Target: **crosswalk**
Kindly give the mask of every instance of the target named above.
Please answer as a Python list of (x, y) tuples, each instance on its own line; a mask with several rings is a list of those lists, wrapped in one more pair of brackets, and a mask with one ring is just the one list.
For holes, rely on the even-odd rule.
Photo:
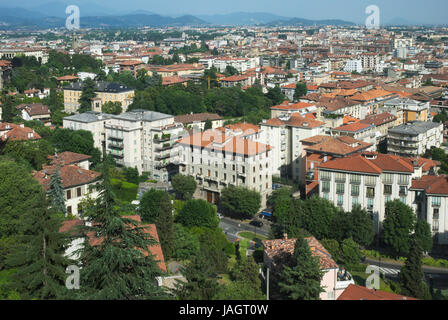
[(380, 267), (379, 268), (380, 273), (383, 273), (387, 275), (398, 275), (398, 274), (400, 271), (400, 269), (396, 269)]

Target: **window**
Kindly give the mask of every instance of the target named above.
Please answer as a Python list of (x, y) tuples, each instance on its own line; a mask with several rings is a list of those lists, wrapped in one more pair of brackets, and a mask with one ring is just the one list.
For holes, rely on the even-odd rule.
[(328, 181), (322, 181), (322, 192), (329, 192), (330, 190), (330, 182)]
[(345, 185), (341, 183), (339, 183), (336, 185), (337, 189), (336, 187), (336, 192), (339, 194), (344, 194), (344, 189)]
[(71, 190), (67, 190), (66, 196), (67, 194), (67, 200), (71, 199)]
[(392, 185), (384, 185), (384, 194), (387, 195), (391, 195), (392, 193)]
[(323, 196), (323, 198), (329, 200), (329, 194), (328, 193), (324, 193)]
[(385, 196), (385, 203), (386, 203), (390, 201), (391, 201), (391, 197), (392, 196), (389, 195)]
[(433, 212), (433, 216), (432, 231), (434, 232), (438, 232), (439, 230), (439, 209), (434, 209)]
[(361, 175), (354, 174), (350, 174), (350, 183), (353, 184), (360, 184), (361, 180)]
[(441, 204), (441, 197), (432, 197), (432, 206), (435, 207), (439, 207)]
[(398, 178), (398, 184), (403, 185), (408, 185), (409, 183), (409, 176), (407, 175), (399, 175)]
[(338, 195), (337, 205), (339, 206), (343, 206), (343, 195)]
[(366, 197), (369, 198), (374, 198), (375, 194), (375, 188), (369, 187), (368, 187), (366, 189)]
[(321, 180), (329, 180), (327, 181), (331, 180), (331, 172), (325, 171), (321, 171), (320, 174)]
[(351, 195), (354, 196), (358, 196), (359, 194), (359, 185), (351, 185)]
[(67, 208), (67, 212), (68, 214), (72, 214), (72, 206), (68, 206)]
[(358, 203), (358, 198), (357, 197), (353, 197), (352, 200), (352, 207), (353, 207), (357, 205), (358, 205), (359, 201)]
[(389, 173), (384, 173), (382, 176), (383, 183), (388, 184), (393, 184), (393, 174)]
[(369, 210), (373, 210), (373, 198), (369, 198), (368, 201), (367, 209)]
[(365, 176), (365, 184), (368, 185), (374, 185), (372, 186), (376, 185), (376, 177), (374, 176)]
[(405, 204), (406, 204), (406, 197), (400, 197), (401, 202)]
[(77, 197), (81, 197), (81, 187), (78, 187), (77, 190)]
[(405, 186), (400, 186), (400, 188), (399, 192), (400, 196), (406, 196), (407, 194), (407, 187)]
[(336, 173), (335, 176), (335, 180), (338, 182), (345, 182), (346, 180), (346, 174), (344, 173)]

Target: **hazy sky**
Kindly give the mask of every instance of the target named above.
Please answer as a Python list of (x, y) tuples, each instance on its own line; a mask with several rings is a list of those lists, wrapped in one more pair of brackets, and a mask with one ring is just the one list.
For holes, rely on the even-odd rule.
[(369, 5), (377, 5), (381, 10), (382, 22), (386, 23), (398, 19), (418, 23), (443, 23), (448, 24), (448, 0), (442, 0), (224, 0), (130, 0), (91, 0), (23, 0), (11, 2), (10, 0), (0, 0), (0, 6), (25, 6), (29, 8), (36, 8), (41, 4), (52, 2), (61, 2), (65, 4), (79, 4), (82, 11), (83, 3), (90, 3), (96, 6), (111, 9), (117, 12), (140, 10), (145, 10), (160, 14), (171, 15), (191, 14), (195, 15), (208, 14), (223, 14), (241, 11), (248, 12), (268, 12), (284, 16), (314, 19), (343, 19), (359, 23), (366, 20), (365, 8)]

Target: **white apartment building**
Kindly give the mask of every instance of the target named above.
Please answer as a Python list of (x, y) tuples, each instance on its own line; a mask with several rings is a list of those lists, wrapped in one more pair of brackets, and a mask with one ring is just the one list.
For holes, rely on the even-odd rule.
[(94, 147), (102, 151), (104, 140), (105, 142), (105, 127), (106, 121), (112, 117), (112, 115), (93, 111), (89, 111), (84, 113), (65, 117), (63, 120), (63, 128), (74, 130), (84, 130), (89, 131), (92, 133), (94, 141)]
[(359, 204), (373, 215), (376, 229), (380, 228), (385, 216), (385, 203), (392, 200), (398, 199), (409, 206), (413, 206), (414, 198), (409, 191), (412, 186), (412, 179), (422, 178), (424, 168), (433, 164), (432, 160), (424, 159), (407, 158), (391, 155), (364, 152), (363, 154), (356, 154), (348, 157), (333, 159), (318, 166), (319, 174), (319, 196), (329, 200), (345, 211), (351, 211), (354, 205)]
[(428, 122), (417, 121), (413, 122), (409, 122), (393, 128), (388, 129), (387, 148), (388, 153), (403, 156), (418, 156), (423, 154), (432, 147), (436, 147), (439, 148), (443, 142), (443, 123)]
[(206, 130), (208, 131), (195, 133), (179, 140), (180, 158), (180, 173), (192, 176), (197, 180), (200, 196), (211, 203), (217, 203), (222, 189), (230, 185), (244, 187), (259, 192), (261, 195), (262, 209), (266, 206), (267, 199), (272, 189), (271, 160), (271, 146), (245, 138), (226, 134), (221, 130)]
[(359, 59), (356, 59), (352, 60), (348, 60), (344, 69), (345, 72), (350, 72), (350, 73), (354, 72), (361, 73), (363, 70), (362, 65), (362, 61)]
[(174, 122), (174, 116), (157, 112), (144, 110), (134, 110), (120, 115), (112, 116), (105, 124), (105, 132), (106, 152), (114, 157), (118, 165), (129, 167), (136, 167), (141, 175), (142, 172), (150, 172), (153, 179), (166, 182), (169, 181), (170, 175), (177, 170), (171, 166), (179, 161), (179, 150), (175, 142), (185, 134), (183, 124)]
[(271, 154), (271, 163), (272, 175), (282, 177), (289, 177), (296, 181), (306, 183), (303, 181), (299, 181), (301, 178), (301, 169), (305, 164), (305, 157), (302, 151), (302, 140), (318, 135), (324, 134), (325, 128), (325, 123), (302, 116), (298, 113), (292, 113), (276, 118), (265, 120), (260, 124), (261, 130), (259, 141), (271, 146), (274, 150)]
[(412, 184), (411, 191), (413, 191), (414, 201), (413, 207), (418, 217), (427, 221), (431, 228), (432, 233), (435, 237), (436, 242), (440, 244), (448, 244), (448, 176), (444, 175), (437, 176), (435, 175), (426, 175), (418, 179), (413, 179)]
[[(258, 58), (248, 58), (226, 57), (217, 57), (212, 60), (212, 66), (213, 66), (218, 69), (219, 72), (225, 72), (227, 66), (231, 66), (235, 68), (236, 68), (237, 71), (241, 73), (245, 72), (249, 69), (250, 69), (254, 68), (258, 66), (257, 59)], [(198, 62), (201, 63), (201, 61)]]
[(371, 71), (376, 70), (376, 66), (380, 63), (380, 59), (378, 54), (374, 53), (363, 53), (365, 54), (361, 54), (360, 58), (363, 70), (364, 71)]

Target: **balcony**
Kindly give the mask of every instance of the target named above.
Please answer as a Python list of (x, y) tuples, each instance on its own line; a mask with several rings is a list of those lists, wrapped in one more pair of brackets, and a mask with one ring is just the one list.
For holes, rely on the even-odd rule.
[(170, 158), (170, 154), (169, 153), (167, 154), (163, 154), (157, 155), (155, 156), (155, 160), (158, 161), (164, 160)]
[(355, 283), (352, 276), (349, 272), (347, 272), (344, 274), (343, 274), (339, 272), (338, 271), (337, 278), (335, 289), (338, 290), (344, 290), (351, 284), (355, 284)]
[(164, 143), (166, 144), (163, 144), (163, 146), (159, 146), (155, 147), (155, 151), (160, 152), (165, 151), (171, 149), (172, 149), (173, 145), (168, 143)]
[(123, 141), (123, 137), (109, 136), (108, 139), (114, 141), (119, 141), (117, 142), (121, 141), (121, 142)]
[(118, 150), (122, 150), (124, 147), (124, 143), (122, 142), (116, 141), (112, 142), (112, 140), (108, 145), (109, 148)]

